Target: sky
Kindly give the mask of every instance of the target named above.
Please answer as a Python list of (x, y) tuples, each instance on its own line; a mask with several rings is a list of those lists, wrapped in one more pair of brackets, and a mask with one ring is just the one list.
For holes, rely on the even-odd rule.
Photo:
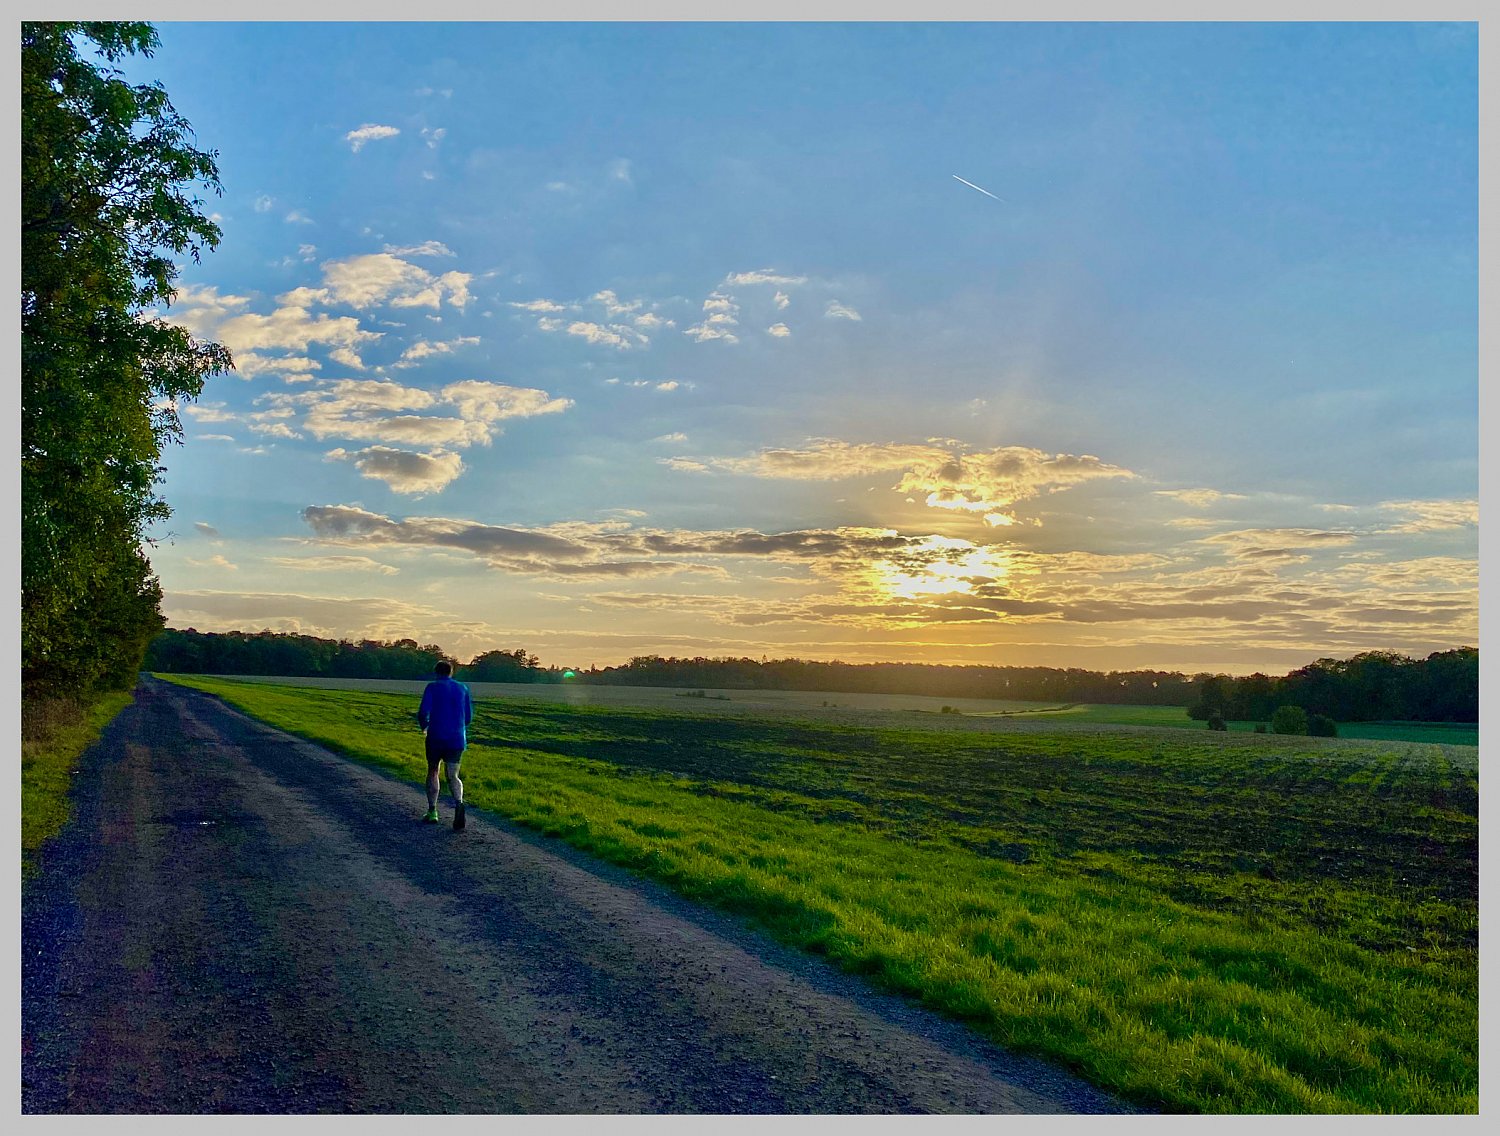
[(519, 646), (558, 666), (612, 665), (645, 654), (1281, 673), (1316, 659), (1386, 648), (1416, 656), (1478, 642), (1478, 38), (1475, 24), (621, 24), (161, 23), (158, 54), (127, 65), (132, 79), (160, 81), (218, 161), (224, 195), (204, 197), (224, 233), (218, 249), (184, 265), (168, 318), (232, 349), (238, 366), (179, 407), (184, 438), (164, 452), (161, 491), (176, 515), (150, 532), (169, 626), (434, 642), (458, 659)]

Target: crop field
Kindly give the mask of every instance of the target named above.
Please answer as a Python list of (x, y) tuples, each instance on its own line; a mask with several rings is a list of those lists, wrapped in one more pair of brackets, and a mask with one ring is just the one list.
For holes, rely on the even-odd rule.
[[(766, 690), (703, 690), (701, 695), (671, 688), (603, 685), (468, 683), (475, 696), (547, 701), (578, 705), (653, 708), (727, 715), (793, 715), (840, 722), (964, 730), (1114, 726), (1155, 727), (1204, 732), (1206, 724), (1189, 720), (1183, 707), (1102, 704), (1070, 704), (893, 694)], [(1341, 738), (1422, 742), (1450, 745), (1478, 745), (1478, 727), (1465, 724), (1391, 722), (1339, 724)], [(420, 693), (427, 681), (245, 676), (212, 676), (247, 682), (332, 689)], [(1227, 723), (1230, 731), (1253, 732), (1256, 722), (1234, 721)]]
[[(1022, 710), (1014, 713), (1029, 719), (1047, 716), (1061, 722), (1131, 725), (1204, 731), (1207, 725), (1188, 718), (1183, 707), (1092, 704), (1081, 704), (1067, 707), (1053, 707), (1041, 712)], [(1363, 740), (1381, 740), (1478, 746), (1478, 725), (1456, 723), (1396, 722), (1350, 722), (1338, 724), (1339, 737)], [(1251, 721), (1230, 721), (1226, 723), (1229, 731), (1253, 732), (1258, 723)]]
[[(806, 695), (805, 716), (724, 712), (736, 702), (671, 697), (654, 706), (512, 697), (478, 700), (465, 769), (466, 796), (475, 804), (664, 882), (689, 898), (739, 914), (782, 940), (959, 1019), (996, 1042), (1062, 1062), (1103, 1087), (1169, 1111), (1462, 1113), (1478, 1111), (1478, 760), (1475, 747), (1293, 737), (874, 710), (841, 718), (844, 695)], [(426, 771), (414, 718), (418, 691), (337, 689), (161, 675), (214, 694), (264, 720), (418, 784)]]

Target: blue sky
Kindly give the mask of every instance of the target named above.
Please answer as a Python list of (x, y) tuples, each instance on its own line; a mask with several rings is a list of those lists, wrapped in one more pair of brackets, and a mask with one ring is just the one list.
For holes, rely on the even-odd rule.
[(494, 646), (525, 646), (550, 662), (585, 665), (653, 653), (1272, 671), (1379, 646), (1420, 654), (1477, 641), (1477, 34), (1472, 24), (292, 24), (166, 23), (159, 53), (130, 72), (161, 81), (220, 163), (222, 245), (184, 273), (170, 317), (231, 347), (240, 366), (182, 409), (185, 444), (167, 451), (164, 494), (177, 511), (153, 553), (171, 625), (418, 638), (465, 657)]

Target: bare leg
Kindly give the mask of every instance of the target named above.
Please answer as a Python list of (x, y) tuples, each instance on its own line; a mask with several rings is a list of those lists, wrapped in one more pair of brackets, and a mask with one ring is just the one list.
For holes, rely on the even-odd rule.
[(426, 786), (427, 797), (430, 811), (436, 809), (439, 793), (439, 778), (435, 765), (428, 775)]
[[(445, 763), (449, 788), (455, 805), (462, 803), (463, 799), (463, 784), (459, 777), (460, 765), (457, 761), (453, 763)], [(434, 774), (434, 786), (431, 791), (435, 798), (436, 790), (436, 780)]]

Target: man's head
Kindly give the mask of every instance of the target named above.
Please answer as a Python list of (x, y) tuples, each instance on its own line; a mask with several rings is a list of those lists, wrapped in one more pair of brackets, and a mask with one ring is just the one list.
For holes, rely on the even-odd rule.
[(441, 677), (447, 677), (451, 675), (452, 671), (452, 666), (447, 660), (441, 660), (436, 663), (434, 670), (436, 674)]

